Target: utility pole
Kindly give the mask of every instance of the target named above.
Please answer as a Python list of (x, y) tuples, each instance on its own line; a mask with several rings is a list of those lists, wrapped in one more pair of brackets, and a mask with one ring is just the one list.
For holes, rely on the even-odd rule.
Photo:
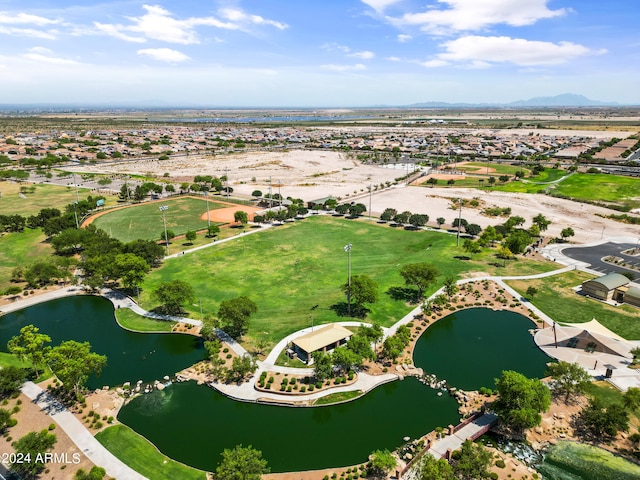
[(351, 253), (352, 244), (348, 243), (344, 248), (344, 251), (348, 253), (348, 282), (347, 295), (348, 311), (348, 315), (351, 316), (351, 301), (350, 303), (351, 295), (351, 256), (350, 251)]
[(369, 190), (369, 219), (371, 219), (372, 198), (372, 183), (370, 183)]
[(77, 184), (76, 179), (76, 175), (77, 174), (73, 173), (73, 179), (75, 188), (76, 198), (76, 202), (79, 203), (78, 185)]
[(169, 253), (168, 248), (168, 238), (167, 231), (165, 214), (166, 210), (168, 210), (169, 206), (163, 205), (159, 207), (160, 212), (161, 210), (163, 221), (164, 226), (165, 242), (165, 248), (167, 257)]
[(225, 168), (226, 190), (226, 195), (228, 199), (229, 197), (229, 181), (228, 172), (228, 168), (229, 167)]

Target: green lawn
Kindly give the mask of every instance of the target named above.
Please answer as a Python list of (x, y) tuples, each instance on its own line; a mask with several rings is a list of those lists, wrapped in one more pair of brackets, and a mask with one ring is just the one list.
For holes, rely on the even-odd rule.
[(118, 324), (122, 327), (126, 329), (138, 332), (171, 332), (174, 323), (166, 321), (157, 320), (139, 315), (127, 308), (117, 309), (115, 312)]
[(601, 174), (575, 174), (559, 184), (554, 193), (561, 194), (579, 200), (583, 200), (604, 202), (608, 202), (633, 208), (640, 208), (640, 178)]
[(19, 265), (27, 265), (37, 260), (48, 257), (53, 251), (50, 245), (45, 242), (45, 236), (39, 228), (34, 230), (26, 228), (23, 233), (14, 233), (4, 234), (0, 236), (0, 293), (11, 285), (10, 280), (12, 270)]
[(159, 452), (153, 444), (129, 428), (123, 425), (114, 425), (96, 434), (95, 438), (113, 454), (131, 468), (150, 479), (157, 480), (173, 480), (177, 479), (184, 480), (206, 480), (206, 473), (175, 461)]
[(0, 367), (4, 368), (6, 367), (13, 366), (23, 368), (27, 368), (31, 369), (33, 365), (29, 362), (21, 360), (16, 356), (12, 354), (5, 352), (0, 352)]
[[(187, 280), (195, 290), (196, 304), (202, 301), (204, 315), (215, 315), (222, 300), (245, 295), (257, 303), (258, 311), (251, 321), (249, 336), (263, 335), (268, 332), (269, 340), (274, 342), (299, 329), (311, 325), (312, 319), (316, 325), (347, 319), (336, 314), (336, 306), (347, 302), (341, 287), (347, 280), (348, 257), (342, 247), (351, 242), (351, 273), (370, 275), (379, 285), (379, 301), (373, 305), (367, 319), (389, 327), (412, 309), (403, 298), (392, 298), (391, 291), (403, 289), (404, 282), (398, 271), (402, 265), (421, 261), (433, 263), (441, 273), (437, 285), (433, 285), (427, 293), (435, 292), (446, 276), (455, 276), (471, 270), (502, 274), (532, 272), (553, 268), (554, 264), (527, 261), (507, 262), (507, 268), (488, 264), (496, 262), (490, 252), (468, 261), (453, 258), (465, 252), (455, 247), (455, 236), (436, 232), (407, 231), (364, 221), (355, 221), (325, 216), (318, 216), (266, 230), (259, 233), (166, 261), (162, 267), (150, 273), (142, 286), (141, 305), (150, 310), (158, 305), (150, 299), (150, 293), (162, 282), (178, 279)], [(194, 318), (200, 318), (199, 306), (185, 305), (186, 310)]]
[(360, 391), (350, 391), (348, 392), (341, 392), (329, 394), (323, 397), (319, 398), (314, 402), (313, 406), (327, 405), (344, 402), (350, 400), (360, 397), (363, 393)]
[[(2, 194), (0, 198), (0, 213), (5, 214), (19, 214), (24, 216), (37, 215), (42, 208), (57, 208), (63, 211), (65, 206), (76, 201), (76, 196), (75, 189), (72, 187), (44, 184), (19, 184), (12, 182), (0, 182), (0, 191)], [(35, 189), (34, 193), (27, 193), (24, 199), (19, 197), (20, 186)], [(92, 192), (88, 189), (80, 188), (78, 189), (80, 200), (85, 199)], [(107, 205), (116, 203), (115, 197), (107, 197)]]
[(640, 309), (625, 305), (614, 307), (579, 295), (571, 289), (594, 276), (585, 273), (575, 271), (542, 279), (521, 281), (508, 281), (507, 283), (524, 296), (528, 287), (533, 286), (538, 289), (538, 293), (531, 299), (532, 303), (553, 319), (561, 323), (581, 323), (590, 321), (594, 318), (611, 330), (629, 340), (635, 340), (640, 339)]
[(515, 175), (515, 173), (522, 170), (527, 174), (529, 173), (529, 169), (520, 166), (516, 166), (492, 162), (469, 162), (462, 166), (457, 168), (467, 170), (475, 170), (479, 168), (481, 169), (477, 172), (481, 174), (486, 174), (486, 168), (488, 167), (490, 171), (489, 175), (497, 176), (502, 175)]
[[(194, 198), (185, 197), (172, 199), (161, 202), (144, 203), (125, 208), (112, 211), (95, 219), (93, 223), (96, 227), (103, 229), (111, 236), (125, 242), (129, 242), (136, 239), (159, 240), (164, 228), (162, 216), (159, 207), (164, 204), (169, 207), (165, 213), (167, 228), (179, 236), (189, 230), (195, 230), (206, 229), (207, 225), (206, 219), (202, 220), (201, 215), (206, 214), (206, 201)], [(209, 211), (229, 206), (209, 200)]]

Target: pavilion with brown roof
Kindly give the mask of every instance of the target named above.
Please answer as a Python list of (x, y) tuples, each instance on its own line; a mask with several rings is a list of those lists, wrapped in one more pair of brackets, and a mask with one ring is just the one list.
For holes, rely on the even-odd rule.
[(320, 351), (327, 352), (331, 351), (337, 347), (346, 343), (353, 334), (353, 332), (338, 324), (330, 324), (308, 333), (297, 338), (292, 341), (294, 351), (300, 360), (310, 365), (313, 361), (311, 354), (316, 351)]

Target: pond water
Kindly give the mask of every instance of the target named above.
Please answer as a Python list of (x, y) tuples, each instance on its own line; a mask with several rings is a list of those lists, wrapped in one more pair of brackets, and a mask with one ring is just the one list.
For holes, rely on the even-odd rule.
[(508, 311), (494, 311), (483, 307), (458, 311), (438, 321), (429, 327), (419, 339), (414, 350), (414, 364), (424, 369), (425, 373), (435, 374), (440, 379), (446, 380), (448, 385), (465, 390), (474, 390), (482, 387), (495, 388), (494, 379), (499, 377), (503, 370), (512, 370), (517, 371), (530, 378), (542, 378), (546, 369), (546, 365), (551, 359), (536, 346), (528, 330), (536, 327), (531, 321), (522, 315)]
[[(405, 436), (416, 438), (436, 427), (458, 423), (457, 403), (446, 394), (438, 397), (436, 392), (412, 378), (378, 387), (360, 399), (341, 405), (313, 408), (290, 408), (233, 401), (208, 387), (191, 382), (170, 385), (167, 389), (135, 398), (120, 410), (118, 419), (148, 439), (171, 458), (204, 470), (215, 470), (222, 450), (239, 444), (250, 445), (262, 451), (273, 472), (316, 469), (349, 465), (365, 461), (372, 450), (398, 447)], [(205, 352), (199, 339), (181, 334), (137, 334), (123, 330), (115, 322), (111, 303), (99, 297), (81, 296), (61, 299), (32, 307), (0, 318), (0, 338), (9, 340), (24, 325), (33, 324), (52, 337), (52, 345), (71, 339), (91, 342), (94, 351), (108, 356), (108, 364), (100, 377), (90, 379), (90, 388), (138, 381), (151, 381), (176, 372), (204, 358)], [(542, 376), (548, 358), (536, 348), (528, 331), (534, 325), (523, 316), (507, 312), (495, 312), (485, 309), (473, 309), (455, 313), (431, 326), (420, 339), (415, 349), (415, 363), (456, 387), (470, 389), (493, 385), (493, 380), (503, 369), (514, 369), (528, 376)], [(0, 348), (7, 349), (4, 341)]]
[(163, 334), (135, 333), (122, 329), (115, 320), (113, 306), (107, 299), (95, 296), (73, 296), (40, 304), (0, 317), (0, 350), (6, 351), (6, 342), (12, 337), (19, 334), (20, 329), (26, 325), (32, 324), (51, 337), (52, 341), (50, 345), (55, 346), (66, 340), (87, 341), (91, 344), (93, 351), (107, 356), (107, 364), (99, 377), (91, 376), (87, 384), (90, 389), (100, 388), (104, 385), (114, 386), (129, 381), (134, 384), (139, 380), (146, 382), (161, 380), (166, 375), (170, 376), (207, 357), (200, 338), (189, 335), (167, 333)]

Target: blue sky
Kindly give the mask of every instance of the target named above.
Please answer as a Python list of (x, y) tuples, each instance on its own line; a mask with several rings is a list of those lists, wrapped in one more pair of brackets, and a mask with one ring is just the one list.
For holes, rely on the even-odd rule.
[(157, 103), (163, 105), (340, 107), (345, 106), (400, 105), (430, 101), (461, 102), (504, 102), (571, 92), (598, 100), (640, 105), (640, 6), (638, 0), (167, 0), (99, 2), (87, 0), (0, 0), (0, 103)]

